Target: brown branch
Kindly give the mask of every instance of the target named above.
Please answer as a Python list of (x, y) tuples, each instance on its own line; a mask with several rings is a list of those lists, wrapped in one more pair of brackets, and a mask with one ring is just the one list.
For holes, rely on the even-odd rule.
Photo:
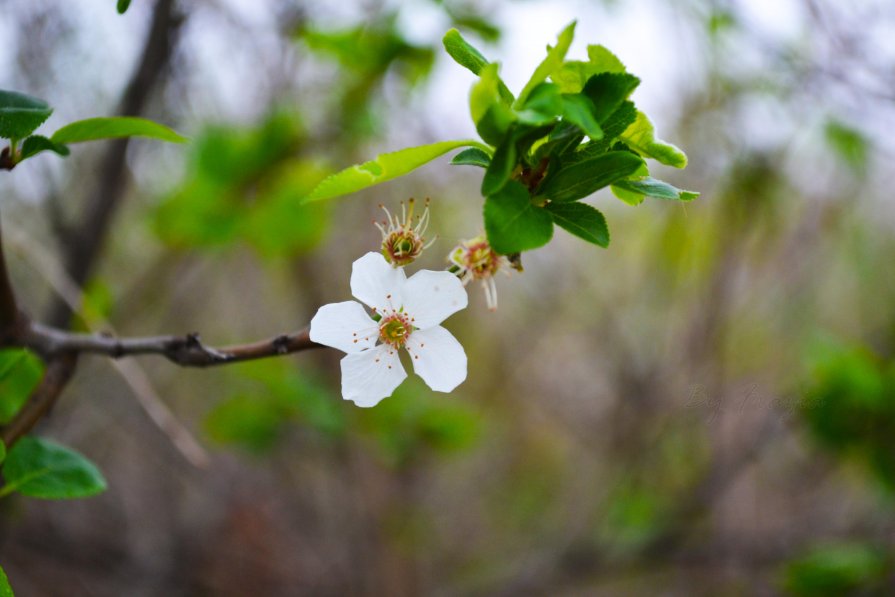
[(19, 314), (11, 282), (9, 278), (2, 248), (2, 231), (0, 231), (0, 334), (7, 337), (13, 333), (19, 318)]
[(77, 360), (77, 355), (73, 353), (68, 353), (49, 361), (42, 380), (26, 402), (9, 424), (5, 426), (0, 434), (5, 445), (9, 447), (26, 434), (36, 425), (38, 421), (49, 413), (74, 372)]
[(289, 354), (322, 346), (310, 340), (307, 329), (288, 334), (283, 334), (253, 343), (214, 348), (203, 344), (196, 333), (179, 336), (168, 336), (125, 338), (116, 338), (109, 335), (73, 333), (34, 322), (30, 322), (16, 344), (32, 349), (49, 361), (62, 354), (83, 353), (101, 354), (114, 358), (151, 354), (162, 355), (175, 364), (185, 367), (205, 367), (239, 362)]

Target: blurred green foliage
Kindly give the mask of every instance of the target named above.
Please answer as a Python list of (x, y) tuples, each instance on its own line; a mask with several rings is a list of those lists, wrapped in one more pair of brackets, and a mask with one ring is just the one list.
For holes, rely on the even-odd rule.
[(875, 478), (891, 491), (895, 489), (895, 377), (895, 366), (862, 347), (855, 347), (824, 340), (812, 349), (809, 377), (810, 381), (801, 404), (801, 412), (813, 436), (835, 454), (858, 462), (873, 474)]
[(883, 551), (866, 545), (850, 543), (839, 544), (815, 547), (807, 554), (788, 563), (782, 573), (782, 586), (786, 593), (798, 597), (838, 597), (848, 595), (857, 595), (881, 597), (891, 594), (891, 586), (885, 575), (891, 570), (891, 556)]
[(209, 127), (192, 146), (183, 182), (160, 203), (154, 217), (154, 228), (160, 238), (173, 247), (223, 247), (236, 242), (245, 242), (266, 257), (286, 257), (310, 250), (326, 235), (329, 221), (329, 208), (322, 205), (303, 205), (299, 202), (328, 172), (317, 160), (301, 158), (298, 153), (304, 143), (305, 132), (298, 118), (284, 113), (274, 113), (256, 127), (241, 128), (218, 125)]
[(287, 360), (274, 360), (244, 363), (233, 368), (234, 384), (241, 386), (239, 392), (223, 400), (214, 407), (205, 420), (205, 429), (209, 436), (218, 443), (236, 446), (256, 455), (263, 455), (273, 449), (289, 428), (297, 424), (313, 429), (329, 437), (341, 436), (345, 427), (344, 410), (334, 395), (317, 381), (314, 376), (300, 370)]
[(352, 409), (352, 417), (357, 430), (371, 438), (384, 462), (392, 467), (399, 468), (408, 466), (432, 455), (446, 455), (468, 449), (474, 445), (485, 423), (479, 412), (470, 405), (455, 398), (432, 393), (417, 376), (413, 376), (402, 384), (392, 396), (370, 409)]

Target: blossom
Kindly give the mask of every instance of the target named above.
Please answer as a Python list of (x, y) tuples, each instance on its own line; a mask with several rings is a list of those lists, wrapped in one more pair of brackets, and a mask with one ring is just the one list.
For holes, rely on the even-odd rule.
[(382, 234), (383, 239), (381, 247), (381, 252), (387, 261), (397, 267), (406, 265), (414, 261), (434, 240), (426, 242), (423, 236), (428, 226), (429, 218), (428, 200), (423, 212), (414, 222), (414, 213), (415, 201), (412, 197), (408, 202), (407, 207), (401, 202), (401, 218), (392, 215), (385, 206), (380, 205), (387, 215), (387, 219), (382, 222), (373, 222)]
[(453, 249), (449, 255), (449, 261), (455, 266), (454, 271), (465, 286), (472, 280), (481, 280), (488, 308), (493, 311), (497, 309), (497, 295), (494, 277), (499, 270), (512, 265), (507, 257), (499, 254), (494, 251), (484, 236), (479, 236), (463, 241)]
[(341, 361), (343, 398), (364, 407), (373, 406), (393, 392), (407, 376), (399, 357), (399, 350), (403, 348), (410, 355), (414, 370), (434, 391), (450, 392), (466, 379), (467, 371), (467, 358), (462, 346), (440, 323), (452, 314), (466, 307), (468, 300), (466, 292), (458, 278), (450, 272), (422, 270), (407, 279), (402, 268), (392, 267), (381, 254), (370, 252), (354, 262), (350, 282), (352, 295), (371, 308), (374, 317), (370, 316), (361, 304), (355, 300), (323, 305), (311, 321), (310, 340), (348, 353)]

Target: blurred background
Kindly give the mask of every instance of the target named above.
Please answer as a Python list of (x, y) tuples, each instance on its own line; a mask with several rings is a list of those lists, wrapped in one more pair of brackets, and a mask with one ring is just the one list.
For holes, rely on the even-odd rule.
[[(650, 164), (657, 176), (703, 195), (687, 205), (653, 201), (631, 208), (604, 191), (587, 200), (605, 212), (614, 239), (606, 251), (558, 232), (550, 246), (524, 255), (525, 272), (498, 279), (500, 309), (488, 313), (478, 286), (470, 286), (470, 307), (447, 321), (470, 355), (469, 379), (451, 395), (436, 394), (413, 378), (373, 410), (359, 409), (339, 397), (339, 351), (328, 350), (209, 370), (184, 370), (155, 357), (121, 362), (84, 356), (75, 379), (38, 432), (77, 448), (99, 464), (111, 488), (100, 497), (65, 503), (7, 497), (0, 506), (0, 560), (20, 596), (563, 595), (889, 595), (895, 593), (895, 220), (891, 192), (895, 121), (895, 5), (884, 0), (849, 3), (820, 0), (463, 1), (139, 0), (121, 17), (111, 0), (0, 0), (0, 86), (44, 98), (57, 109), (44, 131), (90, 115), (139, 114), (169, 124), (193, 139), (185, 147), (138, 141), (79, 146), (66, 161), (47, 153), (0, 178), (7, 257), (24, 305), (47, 322), (127, 335), (198, 332), (212, 345), (250, 341), (305, 326), (321, 304), (347, 299), (351, 261), (378, 246), (378, 204), (430, 196), (435, 243), (417, 265), (439, 270), (456, 241), (481, 233), (480, 171), (439, 160), (402, 179), (320, 206), (297, 203), (324, 175), (385, 150), (474, 135), (466, 104), (473, 76), (444, 55), (439, 39), (455, 25), (501, 67), (510, 89), (518, 90), (564, 24), (579, 20), (570, 58), (584, 57), (587, 44), (605, 44), (643, 81), (633, 98), (653, 119), (661, 136), (689, 153), (685, 172)], [(69, 310), (81, 287), (85, 297), (74, 318)]]

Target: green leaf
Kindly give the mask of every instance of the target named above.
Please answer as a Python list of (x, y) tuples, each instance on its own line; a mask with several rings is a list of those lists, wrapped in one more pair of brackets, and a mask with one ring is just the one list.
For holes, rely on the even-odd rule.
[(589, 159), (576, 162), (562, 168), (555, 174), (548, 178), (538, 193), (555, 202), (562, 202), (573, 201), (586, 197), (598, 190), (632, 174), (643, 164), (642, 159), (632, 153), (624, 151), (614, 151)]
[[(686, 202), (692, 201), (698, 197), (700, 193), (678, 189), (669, 183), (647, 176), (635, 179), (621, 180), (612, 185), (614, 194), (617, 189), (642, 196), (637, 204), (641, 203), (644, 197), (648, 197)], [(623, 193), (624, 196), (616, 195), (625, 202), (631, 203), (627, 198), (630, 196)]]
[(0, 464), (2, 464), (6, 457), (6, 448), (5, 444), (1, 439), (0, 442)]
[(629, 125), (635, 121), (637, 112), (636, 108), (632, 101), (624, 101), (615, 112), (601, 124), (604, 135), (602, 139), (592, 140), (582, 146), (578, 151), (575, 157), (576, 161), (592, 158), (602, 154), (609, 150), (617, 138)]
[(451, 161), (451, 165), (472, 165), (484, 168), (488, 168), (492, 159), (491, 155), (481, 149), (476, 147), (472, 147), (464, 150), (457, 154)]
[(20, 139), (26, 137), (50, 117), (53, 111), (45, 101), (28, 95), (12, 91), (0, 90), (0, 138)]
[(485, 226), (489, 242), (496, 252), (503, 254), (510, 254), (533, 249), (544, 245), (551, 240), (553, 232), (553, 221), (551, 215), (543, 208), (532, 204), (530, 195), (524, 185), (516, 181), (510, 181), (497, 193), (486, 198), (484, 209)]
[(631, 94), (641, 81), (638, 77), (624, 73), (601, 73), (591, 77), (585, 85), (582, 94), (587, 96), (592, 102), (594, 106), (594, 117), (601, 124), (610, 117)]
[(565, 94), (562, 96), (563, 108), (563, 118), (576, 126), (588, 136), (592, 139), (601, 139), (603, 136), (603, 132), (594, 114), (595, 110), (593, 103), (587, 96), (580, 94)]
[(56, 143), (43, 136), (38, 135), (34, 135), (27, 138), (23, 141), (19, 157), (19, 162), (45, 151), (52, 151), (64, 157), (70, 154), (68, 147), (62, 144)]
[(514, 135), (511, 134), (506, 136), (504, 140), (497, 148), (486, 171), (482, 181), (481, 189), (482, 195), (487, 196), (497, 192), (509, 181), (518, 160), (518, 154)]
[(465, 40), (456, 28), (451, 28), (444, 36), (442, 41), (446, 51), (457, 63), (471, 71), (478, 76), (482, 70), (489, 62), (477, 49)]
[(117, 5), (117, 12), (120, 14), (124, 14), (130, 6), (131, 0), (118, 0)]
[(578, 202), (570, 203), (551, 203), (546, 206), (547, 210), (553, 217), (555, 223), (571, 233), (587, 241), (605, 248), (609, 245), (610, 239), (608, 227), (602, 213), (589, 205)]
[(5, 349), (0, 351), (0, 424), (7, 424), (19, 410), (41, 379), (43, 375), (44, 367), (42, 361), (37, 357), (25, 349)]
[(324, 200), (352, 193), (404, 175), (454, 149), (467, 146), (481, 147), (481, 144), (473, 140), (439, 142), (432, 144), (403, 149), (398, 151), (379, 155), (373, 160), (347, 168), (324, 179), (302, 202), (307, 202)]
[(30, 497), (46, 499), (67, 499), (87, 497), (100, 493), (107, 488), (106, 482), (99, 470), (80, 453), (51, 441), (30, 436), (26, 436), (18, 441), (9, 451), (3, 467), (3, 475), (7, 483), (0, 491), (0, 495), (6, 495), (14, 491)]
[(600, 45), (589, 45), (587, 51), (589, 60), (588, 64), (593, 74), (597, 74), (602, 72), (617, 73), (622, 73), (626, 72), (626, 67), (617, 56), (604, 46)]
[(4, 570), (0, 567), (0, 597), (14, 597), (14, 594), (10, 584)]
[(550, 83), (541, 83), (533, 89), (528, 98), (517, 113), (518, 120), (527, 124), (540, 125), (550, 123), (563, 113), (563, 100), (557, 85)]
[(474, 84), (470, 93), (470, 115), (476, 126), (477, 131), (483, 140), (495, 146), (499, 145), (511, 125), (516, 120), (516, 115), (510, 107), (508, 102), (500, 95), (499, 88), (502, 83), (498, 75), (498, 65), (489, 63), (481, 72), (480, 80)]
[(589, 62), (577, 61), (566, 61), (562, 67), (551, 76), (552, 80), (559, 85), (563, 93), (578, 93), (583, 89), (586, 82), (596, 74), (605, 73), (625, 73), (626, 69), (623, 63), (605, 47), (598, 45), (592, 45), (588, 47)]
[(563, 157), (572, 152), (579, 147), (584, 137), (584, 135), (579, 127), (565, 122), (554, 128), (544, 142), (537, 147), (534, 158), (534, 163), (538, 163), (543, 159), (547, 158), (550, 159)]
[(642, 156), (655, 159), (661, 163), (678, 168), (685, 168), (687, 164), (687, 157), (680, 149), (673, 145), (657, 139), (655, 135), (654, 126), (643, 112), (638, 111), (636, 119), (620, 136), (621, 140)]
[(56, 131), (51, 138), (51, 142), (66, 144), (107, 139), (138, 136), (152, 138), (169, 142), (182, 143), (188, 140), (171, 129), (165, 126), (146, 119), (134, 117), (99, 117), (77, 121), (69, 124)]
[[(445, 35), (443, 39), (443, 44), (448, 54), (459, 64), (477, 75), (481, 75), (481, 73), (490, 62), (474, 47), (464, 39), (457, 29), (452, 28)], [(500, 95), (507, 104), (512, 103), (514, 98), (513, 95), (502, 81), (498, 81), (497, 90)]]
[(548, 47), (547, 55), (543, 61), (538, 65), (516, 100), (515, 107), (519, 107), (523, 105), (531, 92), (538, 85), (544, 81), (563, 66), (563, 61), (574, 37), (576, 22), (572, 21), (559, 35), (556, 47)]

